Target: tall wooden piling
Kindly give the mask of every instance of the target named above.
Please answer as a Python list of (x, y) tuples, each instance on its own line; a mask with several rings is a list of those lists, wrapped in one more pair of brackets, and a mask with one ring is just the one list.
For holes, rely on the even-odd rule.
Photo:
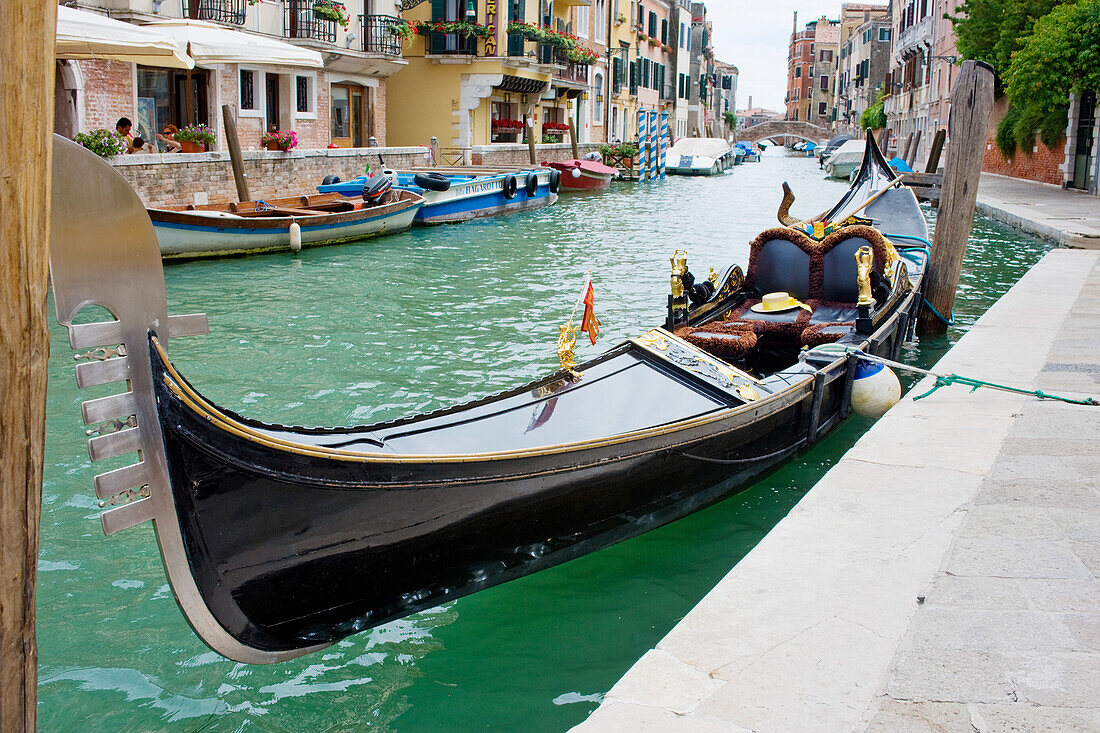
[(246, 174), (244, 168), (240, 145), (236, 127), (236, 120), (233, 108), (229, 105), (223, 105), (222, 110), (226, 139), (230, 154), (231, 165), (238, 196), (240, 202), (247, 202), (251, 200)]
[(576, 126), (574, 118), (571, 115), (568, 119), (568, 124), (572, 155), (574, 159), (579, 159), (580, 157), (577, 141)]
[(946, 333), (947, 325), (931, 308), (946, 317), (951, 313), (974, 216), (977, 192), (985, 149), (988, 120), (993, 105), (994, 75), (991, 67), (981, 62), (964, 61), (951, 96), (951, 110), (949, 127), (952, 143), (947, 152), (944, 177), (929, 269), (924, 281), (926, 304), (922, 311), (919, 323), (920, 334)]
[(23, 0), (0, 0), (0, 17), (5, 18), (8, 31), (0, 35), (0, 94), (5, 141), (0, 151), (0, 262), (0, 278), (5, 294), (0, 300), (0, 393), (4, 396), (0, 411), (0, 729), (6, 733), (35, 731), (36, 721), (37, 655), (35, 627), (35, 594), (39, 539), (47, 366), (49, 346), (46, 315), (53, 104), (54, 63), (57, 3), (30, 3)]
[(529, 153), (530, 164), (533, 166), (537, 166), (536, 151), (534, 137), (534, 132), (533, 125), (530, 118), (525, 116), (524, 121)]
[(906, 162), (910, 168), (914, 167), (916, 158), (919, 148), (922, 133), (919, 129), (915, 134), (906, 158)]
[(946, 138), (947, 130), (940, 128), (934, 137), (929, 154), (925, 170), (926, 173), (936, 173)]
[(906, 138), (903, 148), (899, 146), (897, 153), (903, 160), (908, 160), (909, 153), (913, 139), (913, 133), (909, 133)]

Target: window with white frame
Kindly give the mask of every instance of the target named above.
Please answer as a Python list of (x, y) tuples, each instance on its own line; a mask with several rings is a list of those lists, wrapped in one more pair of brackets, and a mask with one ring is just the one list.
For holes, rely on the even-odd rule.
[(316, 77), (311, 75), (295, 75), (294, 83), (295, 116), (301, 118), (316, 118)]
[(595, 102), (592, 106), (593, 122), (596, 124), (602, 124), (603, 94), (604, 96), (604, 78), (602, 73), (594, 73), (594, 80), (593, 85), (595, 93)]
[(577, 36), (584, 38), (588, 38), (589, 17), (590, 7), (585, 6), (575, 8), (575, 22), (574, 31)]
[(595, 17), (593, 29), (594, 33), (594, 39), (598, 41), (605, 41), (606, 27), (605, 28), (607, 14), (606, 7), (606, 0), (596, 0), (595, 4)]
[(242, 68), (239, 71), (239, 81), (238, 90), (240, 117), (262, 117), (264, 113), (265, 100), (266, 96), (265, 91), (264, 76), (259, 70)]

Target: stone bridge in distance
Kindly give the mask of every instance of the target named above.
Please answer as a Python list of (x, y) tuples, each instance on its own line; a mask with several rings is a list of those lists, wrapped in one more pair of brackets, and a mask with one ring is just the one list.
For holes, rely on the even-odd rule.
[(824, 140), (828, 140), (833, 134), (830, 130), (804, 121), (785, 121), (773, 120), (742, 129), (737, 131), (737, 139), (754, 142), (762, 140), (787, 137), (791, 137), (815, 143)]

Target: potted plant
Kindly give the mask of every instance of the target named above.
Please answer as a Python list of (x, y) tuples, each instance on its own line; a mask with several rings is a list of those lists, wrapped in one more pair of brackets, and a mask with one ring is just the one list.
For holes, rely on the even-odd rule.
[(269, 150), (279, 150), (283, 152), (287, 152), (298, 145), (298, 140), (295, 131), (291, 130), (286, 131), (277, 130), (264, 133), (261, 137), (261, 143)]
[(661, 44), (658, 38), (652, 37), (647, 37), (647, 41), (650, 46), (657, 46)]
[(175, 139), (183, 145), (182, 153), (198, 153), (203, 152), (214, 145), (216, 139), (211, 129), (204, 124), (192, 124), (184, 127), (176, 133)]
[(75, 137), (76, 142), (99, 156), (108, 158), (125, 153), (128, 147), (126, 141), (117, 132), (105, 129), (97, 129), (87, 133), (78, 133)]
[(332, 21), (341, 24), (346, 32), (350, 21), (350, 16), (344, 4), (335, 0), (314, 0), (312, 7), (313, 13), (316, 18)]
[(407, 41), (414, 35), (414, 31), (411, 25), (406, 20), (398, 20), (390, 25), (389, 28), (391, 34), (401, 39), (402, 42)]
[(596, 63), (599, 59), (599, 55), (597, 52), (581, 46), (572, 49), (568, 49), (563, 53), (567, 59), (572, 62), (582, 64), (591, 64)]
[(634, 144), (628, 143), (621, 143), (616, 149), (616, 154), (622, 159), (622, 163), (625, 168), (633, 168), (633, 158), (637, 153), (637, 148)]

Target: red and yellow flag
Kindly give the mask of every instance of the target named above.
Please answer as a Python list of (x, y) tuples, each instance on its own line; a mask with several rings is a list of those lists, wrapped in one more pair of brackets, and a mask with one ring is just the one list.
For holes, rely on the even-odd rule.
[(591, 280), (589, 276), (586, 284), (586, 288), (582, 298), (585, 307), (580, 328), (580, 331), (588, 333), (591, 343), (595, 345), (601, 323), (594, 313), (594, 288)]

